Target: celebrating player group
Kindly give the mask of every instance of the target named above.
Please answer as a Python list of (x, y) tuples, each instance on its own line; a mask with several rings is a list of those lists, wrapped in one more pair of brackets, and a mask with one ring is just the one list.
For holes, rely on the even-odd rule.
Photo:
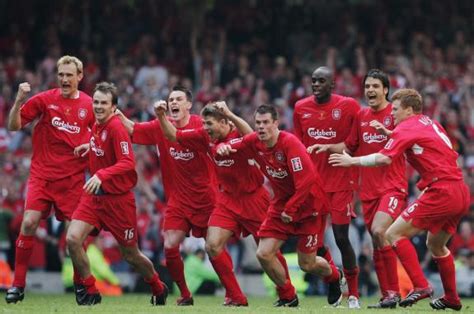
[[(205, 238), (209, 258), (225, 290), (224, 306), (248, 306), (248, 300), (238, 283), (226, 244), (232, 237), (252, 236), (258, 245), (256, 255), (263, 269), (275, 285), (278, 299), (273, 305), (277, 307), (298, 307), (299, 299), (280, 248), (289, 237), (297, 237), (298, 264), (303, 271), (319, 276), (328, 286), (327, 304), (337, 307), (343, 302), (343, 292), (347, 292), (347, 306), (354, 309), (361, 307), (358, 285), (359, 270), (349, 236), (349, 225), (355, 214), (353, 209), (354, 193), (358, 192), (364, 220), (373, 242), (373, 260), (382, 298), (368, 308), (391, 308), (412, 306), (420, 300), (433, 297), (433, 290), (423, 273), (410, 238), (423, 231), (427, 232), (427, 246), (437, 264), (445, 294), (430, 301), (431, 308), (460, 310), (462, 305), (456, 290), (454, 259), (446, 245), (462, 217), (468, 212), (469, 192), (457, 163), (457, 155), (442, 125), (422, 114), (423, 99), (415, 89), (398, 89), (389, 98), (389, 77), (379, 69), (371, 69), (362, 80), (367, 107), (361, 107), (355, 99), (334, 94), (334, 73), (329, 67), (319, 67), (312, 74), (312, 94), (296, 103), (293, 116), (294, 133), (280, 130), (278, 110), (270, 104), (261, 104), (254, 113), (254, 129), (229, 109), (224, 101), (207, 103), (199, 116), (190, 113), (193, 102), (191, 91), (179, 86), (173, 87), (167, 99), (154, 103), (156, 120), (136, 124), (117, 108), (117, 88), (110, 82), (97, 83), (91, 98), (77, 88), (84, 75), (82, 62), (74, 56), (62, 56), (57, 63), (58, 88), (39, 93), (28, 99), (30, 85), (26, 82), (20, 84), (15, 102), (9, 114), (8, 129), (14, 132), (34, 122), (32, 161), (21, 231), (16, 243), (14, 283), (5, 296), (7, 304), (24, 300), (27, 268), (34, 244), (34, 236), (41, 220), (47, 217), (53, 208), (57, 219), (67, 223), (66, 243), (74, 266), (74, 287), (77, 305), (92, 305), (102, 302), (82, 244), (89, 235), (95, 235), (102, 229), (111, 232), (119, 244), (123, 258), (141, 274), (151, 290), (151, 305), (166, 305), (168, 287), (161, 280), (152, 263), (138, 248), (136, 206), (132, 190), (138, 181), (132, 144), (157, 146), (167, 203), (163, 225), (165, 265), (180, 291), (177, 306), (193, 306), (194, 299), (186, 283), (180, 245), (188, 235)], [(329, 218), (342, 259), (342, 268), (337, 267), (324, 243), (324, 232)], [(415, 201), (407, 204), (406, 162), (419, 173), (418, 187), (421, 192)], [(401, 299), (397, 270), (397, 258), (401, 262), (415, 288)], [(272, 196), (264, 186), (264, 177), (269, 181)], [(86, 182), (86, 169), (91, 174)]]

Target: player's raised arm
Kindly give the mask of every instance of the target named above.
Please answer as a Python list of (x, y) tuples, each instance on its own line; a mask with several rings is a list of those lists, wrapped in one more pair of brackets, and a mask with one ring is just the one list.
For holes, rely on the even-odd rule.
[(175, 142), (177, 141), (176, 134), (177, 134), (177, 130), (175, 126), (168, 120), (166, 116), (166, 112), (168, 107), (166, 101), (162, 100), (161, 100), (154, 103), (154, 107), (155, 113), (160, 123), (163, 133), (168, 140)]
[(219, 101), (215, 103), (214, 104), (214, 108), (215, 107), (221, 111), (237, 128), (238, 129), (240, 134), (243, 135), (249, 134), (253, 132), (253, 130), (249, 124), (243, 119), (233, 113), (228, 107), (225, 101)]
[(22, 104), (23, 104), (31, 90), (30, 84), (28, 82), (24, 82), (19, 85), (17, 95), (14, 103), (10, 111), (8, 119), (8, 130), (12, 131), (16, 131), (21, 129), (21, 118), (20, 109)]
[(121, 110), (117, 109), (115, 111), (115, 115), (117, 115), (120, 119), (122, 123), (125, 127), (129, 135), (132, 135), (135, 123), (135, 122), (127, 118)]

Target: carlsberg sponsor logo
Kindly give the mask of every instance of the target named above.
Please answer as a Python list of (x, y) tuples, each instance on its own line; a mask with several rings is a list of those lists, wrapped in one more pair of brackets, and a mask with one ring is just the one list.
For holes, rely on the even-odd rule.
[(76, 134), (80, 133), (80, 127), (76, 125), (77, 124), (72, 125), (67, 122), (65, 122), (58, 117), (54, 117), (52, 120), (52, 125), (58, 129), (59, 130), (67, 132), (67, 133)]
[(274, 178), (281, 179), (286, 178), (284, 177), (288, 176), (288, 172), (285, 170), (278, 170), (278, 171), (268, 166), (266, 166), (266, 170), (269, 175)]
[(315, 139), (328, 139), (335, 138), (337, 134), (336, 131), (332, 130), (332, 128), (329, 128), (329, 130), (310, 128), (309, 128), (307, 132), (309, 136)]
[(170, 150), (170, 154), (174, 159), (179, 160), (183, 160), (187, 161), (193, 159), (194, 157), (194, 152), (186, 151), (178, 151), (173, 147), (171, 147)]
[(216, 160), (214, 157), (214, 161), (217, 166), (222, 167), (230, 167), (236, 162), (232, 159), (220, 160)]
[(382, 134), (373, 134), (366, 132), (363, 133), (363, 138), (364, 142), (369, 143), (381, 143), (387, 140), (387, 136)]

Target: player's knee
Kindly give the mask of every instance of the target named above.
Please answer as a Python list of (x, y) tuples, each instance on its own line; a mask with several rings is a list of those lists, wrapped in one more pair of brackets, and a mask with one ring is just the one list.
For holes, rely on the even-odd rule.
[(206, 242), (205, 249), (209, 256), (212, 256), (210, 257), (216, 256), (222, 251), (222, 247), (217, 243), (210, 241), (208, 242)]
[(315, 260), (311, 261), (310, 261), (306, 259), (304, 260), (299, 260), (298, 262), (300, 269), (304, 272), (308, 272), (306, 273), (313, 272), (315, 265)]
[(386, 230), (382, 227), (376, 226), (372, 226), (371, 231), (373, 239), (375, 244), (380, 247), (382, 244), (382, 247), (385, 240), (385, 236)]
[(22, 230), (23, 234), (28, 235), (34, 235), (39, 224), (39, 220), (33, 217), (29, 216), (25, 216), (23, 219), (22, 224)]
[(127, 263), (132, 264), (134, 260), (133, 255), (129, 252), (123, 252), (122, 255), (122, 257)]
[(137, 259), (138, 251), (128, 248), (124, 248), (126, 249), (122, 249), (121, 252), (122, 257), (127, 263), (132, 264)]
[(178, 247), (179, 249), (180, 242), (178, 238), (174, 237), (166, 237), (164, 241), (164, 248), (167, 249), (172, 249)]
[(268, 262), (272, 259), (274, 255), (270, 252), (265, 250), (259, 249), (257, 249), (256, 255), (258, 260), (261, 262)]
[(444, 256), (446, 253), (446, 248), (444, 244), (436, 241), (434, 241), (429, 238), (428, 238), (426, 242), (426, 245), (430, 252), (435, 256)]
[(69, 231), (66, 236), (66, 242), (69, 249), (72, 250), (78, 247), (80, 247), (82, 246), (81, 239), (79, 235), (73, 232)]

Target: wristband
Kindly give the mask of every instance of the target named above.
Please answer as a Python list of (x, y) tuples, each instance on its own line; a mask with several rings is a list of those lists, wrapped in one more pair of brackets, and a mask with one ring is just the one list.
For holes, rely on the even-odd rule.
[(360, 162), (361, 166), (369, 167), (374, 166), (376, 166), (376, 158), (375, 154), (372, 154), (368, 155), (360, 157)]

